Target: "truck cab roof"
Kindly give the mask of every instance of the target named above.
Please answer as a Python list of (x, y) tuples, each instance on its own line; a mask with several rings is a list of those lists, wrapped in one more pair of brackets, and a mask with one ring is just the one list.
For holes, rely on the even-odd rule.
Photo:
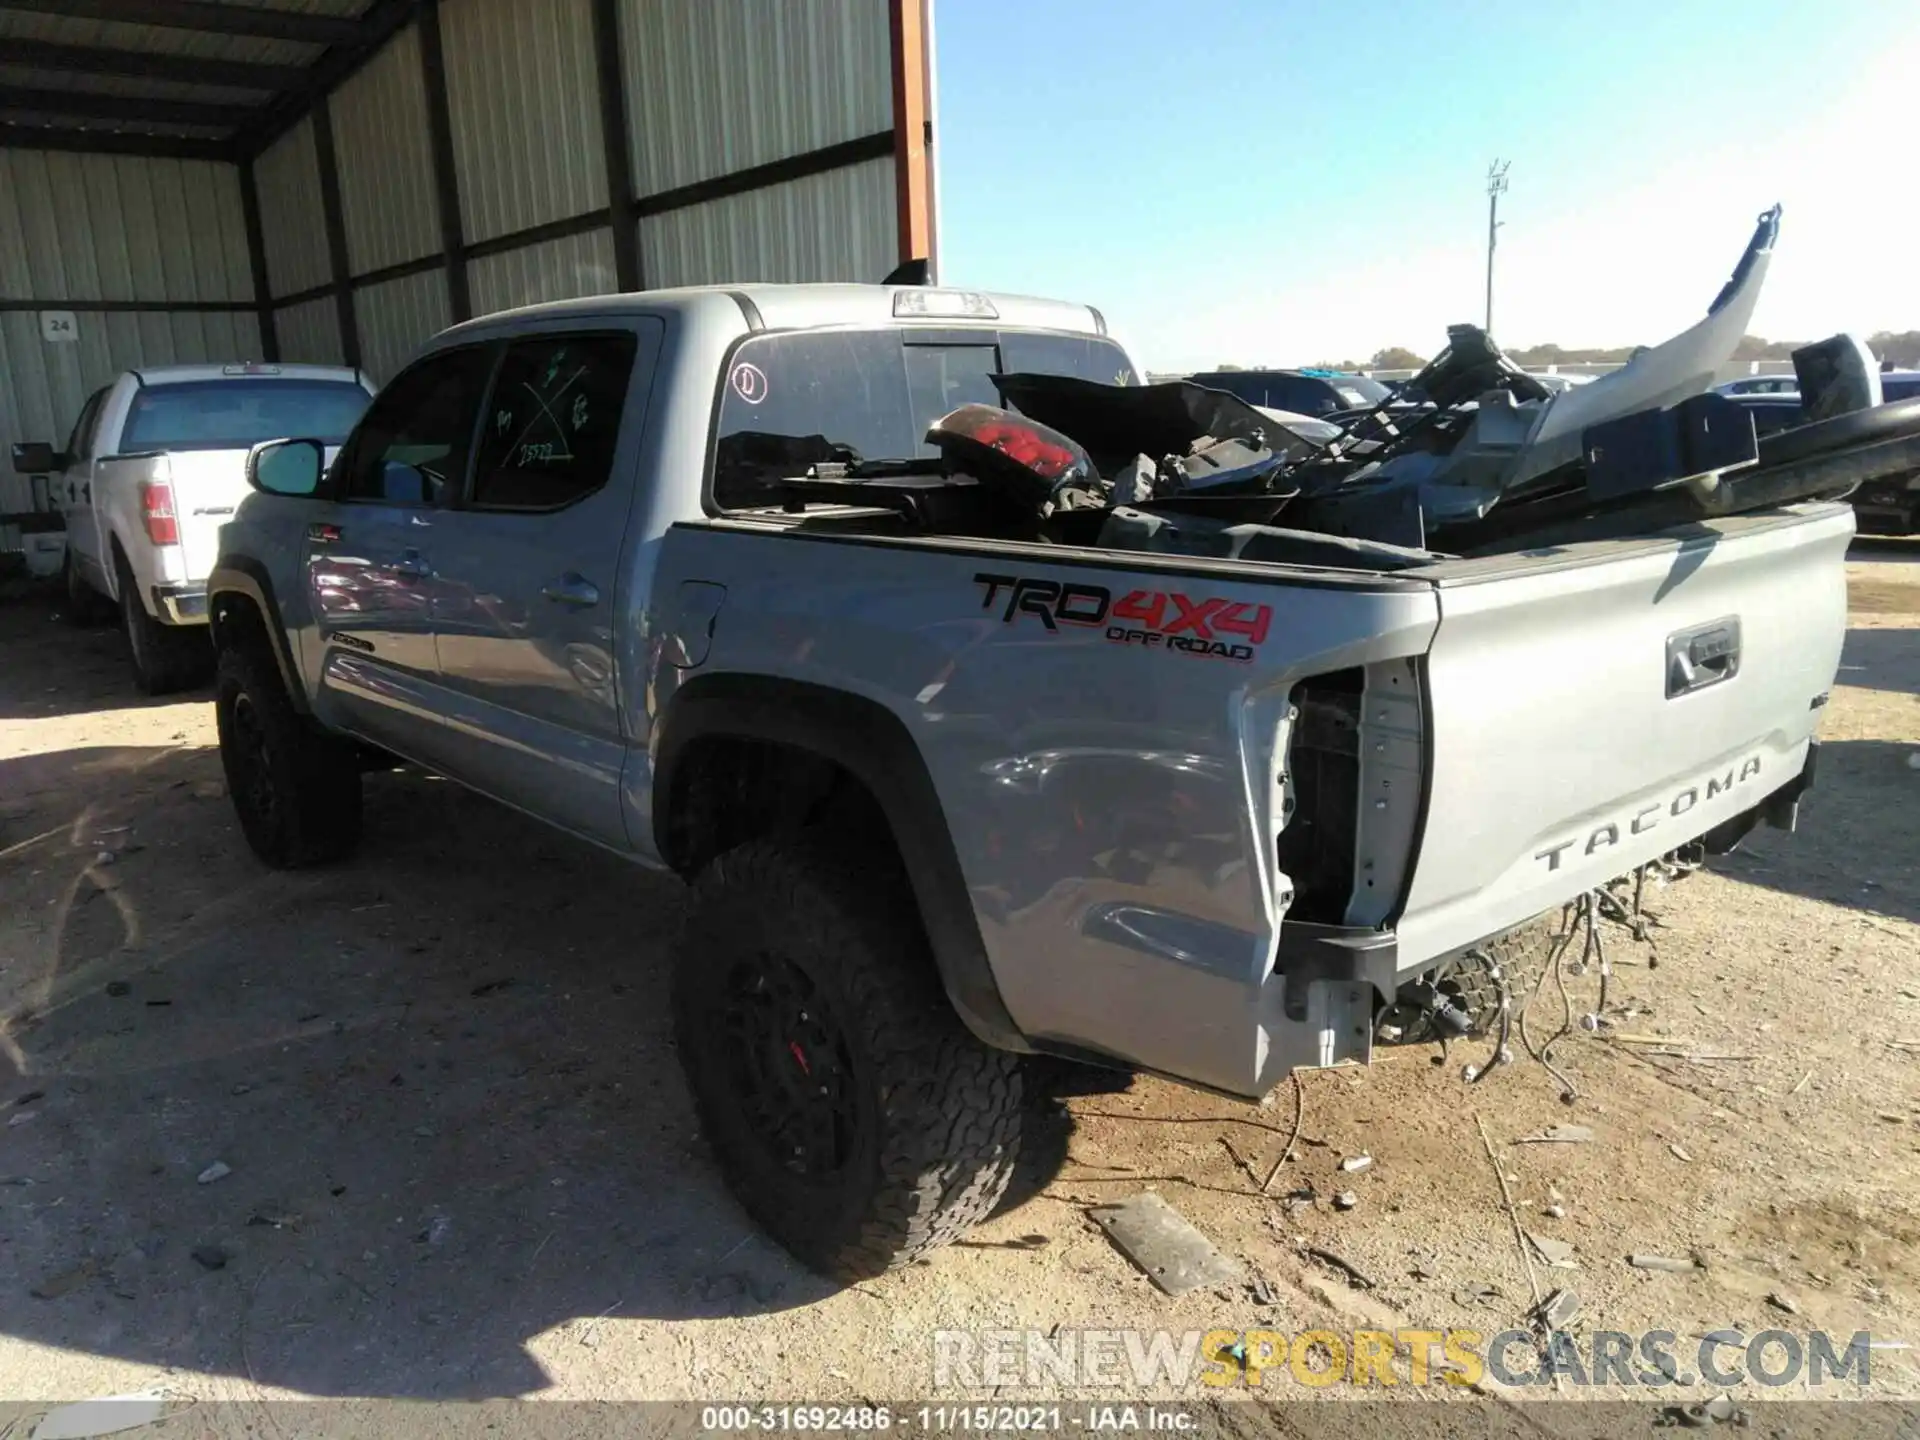
[(718, 317), (749, 331), (803, 329), (830, 326), (890, 326), (896, 324), (1053, 330), (1106, 336), (1105, 318), (1092, 306), (1028, 296), (947, 288), (838, 283), (686, 287), (602, 295), (534, 305), (483, 316), (444, 331), (437, 344), (469, 335), (530, 328), (545, 322), (642, 313), (677, 313), (708, 320)]
[(130, 371), (142, 386), (152, 386), (236, 379), (256, 380), (270, 379), (338, 381), (348, 383), (364, 383), (360, 371), (347, 367), (292, 363), (244, 362), (223, 364), (183, 364), (138, 367)]

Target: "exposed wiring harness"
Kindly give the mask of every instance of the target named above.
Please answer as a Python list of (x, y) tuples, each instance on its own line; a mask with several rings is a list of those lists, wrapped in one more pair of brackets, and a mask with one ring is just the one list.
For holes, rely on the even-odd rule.
[[(1522, 1044), (1560, 1085), (1562, 1101), (1571, 1104), (1580, 1096), (1574, 1081), (1555, 1062), (1554, 1047), (1574, 1031), (1576, 1011), (1566, 978), (1597, 971), (1598, 993), (1594, 1010), (1579, 1017), (1579, 1027), (1593, 1033), (1599, 1029), (1608, 1010), (1613, 970), (1605, 939), (1606, 925), (1617, 925), (1650, 950), (1649, 968), (1658, 967), (1658, 947), (1648, 930), (1653, 919), (1642, 906), (1649, 871), (1662, 883), (1681, 878), (1699, 867), (1697, 861), (1674, 855), (1642, 865), (1626, 876), (1579, 894), (1562, 909), (1560, 924), (1546, 963), (1519, 1004), (1518, 1028)], [(1498, 1026), (1492, 1053), (1483, 1064), (1463, 1067), (1463, 1078), (1475, 1085), (1496, 1069), (1513, 1061), (1510, 1039), (1514, 1006), (1506, 976), (1496, 960), (1476, 949), (1467, 955), (1485, 966), (1499, 993)], [(1536, 1046), (1527, 1026), (1530, 1002), (1540, 993), (1551, 976), (1563, 1007), (1561, 1019), (1553, 1034)], [(1582, 943), (1577, 959), (1569, 959), (1575, 939)], [(1630, 893), (1622, 894), (1631, 880)]]
[(1468, 1084), (1477, 1084), (1502, 1065), (1511, 1063), (1512, 1053), (1509, 1043), (1512, 1019), (1511, 995), (1503, 969), (1496, 960), (1481, 950), (1470, 951), (1468, 956), (1484, 965), (1498, 992), (1497, 1032), (1493, 1050), (1487, 1061), (1478, 1066), (1469, 1064), (1462, 1072)]

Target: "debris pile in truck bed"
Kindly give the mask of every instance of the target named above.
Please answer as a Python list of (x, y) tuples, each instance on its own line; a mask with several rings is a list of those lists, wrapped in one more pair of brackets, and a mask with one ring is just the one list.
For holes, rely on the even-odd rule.
[[(1452, 326), (1447, 348), (1387, 402), (1329, 424), (1258, 408), (1190, 381), (1127, 387), (1051, 375), (1013, 374), (994, 377), (1004, 408), (971, 404), (939, 420), (928, 435), (948, 466), (1020, 511), (1052, 521), (1079, 543), (1257, 556), (1263, 542), (1278, 557), (1310, 564), (1316, 543), (1327, 564), (1401, 565), (1441, 552), (1468, 555), (1646, 532), (1804, 499), (1843, 497), (1865, 479), (1920, 469), (1920, 400), (1882, 406), (1871, 354), (1845, 335), (1794, 354), (1808, 422), (1761, 440), (1748, 409), (1708, 388), (1747, 330), (1779, 228), (1777, 206), (1763, 214), (1733, 274), (1702, 321), (1598, 381), (1556, 392), (1514, 365), (1477, 326)], [(1104, 514), (1096, 539), (1070, 517), (1086, 510)]]

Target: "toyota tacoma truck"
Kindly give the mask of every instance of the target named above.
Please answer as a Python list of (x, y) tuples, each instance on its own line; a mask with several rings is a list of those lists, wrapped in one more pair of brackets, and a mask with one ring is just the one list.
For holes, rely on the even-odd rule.
[(1844, 553), (1854, 529), (1843, 476), (1804, 481), (1746, 450), (1689, 460), (1692, 430), (1649, 452), (1642, 488), (1574, 441), (1548, 492), (1519, 487), (1557, 539), (1510, 527), (1466, 551), (1288, 526), (1311, 466), (1325, 507), (1330, 446), (1233, 397), (1190, 384), (1153, 385), (1085, 305), (916, 286), (752, 286), (601, 296), (492, 315), (447, 330), (382, 390), (332, 463), (316, 438), (260, 445), (210, 582), (221, 753), (242, 832), (271, 867), (338, 861), (357, 841), (363, 771), (405, 760), (693, 886), (672, 982), (677, 1047), (712, 1150), (742, 1205), (806, 1264), (844, 1278), (903, 1264), (988, 1214), (1004, 1192), (1021, 1138), (1023, 1057), (1041, 1054), (1159, 1074), (1241, 1097), (1262, 1096), (1296, 1068), (1368, 1060), (1382, 1010), (1541, 914), (1668, 853), (1794, 821), (1845, 630)]
[(87, 398), (63, 452), (42, 441), (13, 446), (15, 471), (44, 476), (67, 527), (64, 572), (67, 618), (82, 625), (117, 617), (126, 631), (134, 678), (143, 692), (161, 694), (203, 682), (214, 666), (208, 635), (206, 579), (216, 557), (218, 532), (248, 489), (243, 473), (247, 452), (256, 442), (289, 434), (312, 435), (336, 446), (365, 408), (373, 388), (361, 372), (328, 366), (248, 364), (147, 367), (124, 372)]

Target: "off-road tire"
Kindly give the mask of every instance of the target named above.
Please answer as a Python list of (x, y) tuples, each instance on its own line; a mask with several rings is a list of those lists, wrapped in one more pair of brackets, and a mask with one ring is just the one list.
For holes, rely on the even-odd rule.
[(293, 708), (272, 658), (260, 653), (259, 645), (244, 640), (219, 651), (216, 686), (216, 716), (228, 793), (249, 846), (264, 863), (276, 869), (304, 868), (343, 859), (357, 846), (362, 826), (361, 768), (355, 747), (319, 730)]
[(62, 615), (66, 622), (78, 628), (95, 628), (116, 618), (117, 611), (111, 601), (88, 585), (80, 575), (70, 542), (63, 560), (62, 575), (65, 597)]
[(203, 684), (214, 670), (214, 655), (208, 626), (169, 626), (148, 613), (140, 597), (138, 585), (124, 557), (116, 554), (115, 559), (123, 625), (127, 638), (135, 680), (142, 692), (156, 697)]
[[(844, 829), (816, 827), (796, 835), (751, 841), (716, 858), (699, 878), (675, 963), (673, 1006), (678, 1050), (710, 1147), (733, 1194), (758, 1223), (804, 1264), (833, 1280), (851, 1281), (902, 1266), (951, 1241), (994, 1210), (1015, 1171), (1023, 1108), (1019, 1057), (985, 1047), (964, 1028), (945, 997), (898, 860), (849, 845)], [(844, 1155), (819, 1174), (802, 1173), (811, 1159), (790, 1159), (767, 1114), (771, 1102), (742, 1075), (781, 1060), (777, 1029), (782, 1006), (764, 999), (775, 972), (802, 976), (819, 1014), (798, 1010), (794, 1026), (820, 1024), (834, 1044), (786, 1042), (809, 1085), (817, 1075), (838, 1087), (849, 1118), (832, 1130)], [(741, 1013), (750, 1005), (776, 1027), (772, 1044), (743, 1047)], [(748, 1051), (771, 1057), (757, 1067)]]

